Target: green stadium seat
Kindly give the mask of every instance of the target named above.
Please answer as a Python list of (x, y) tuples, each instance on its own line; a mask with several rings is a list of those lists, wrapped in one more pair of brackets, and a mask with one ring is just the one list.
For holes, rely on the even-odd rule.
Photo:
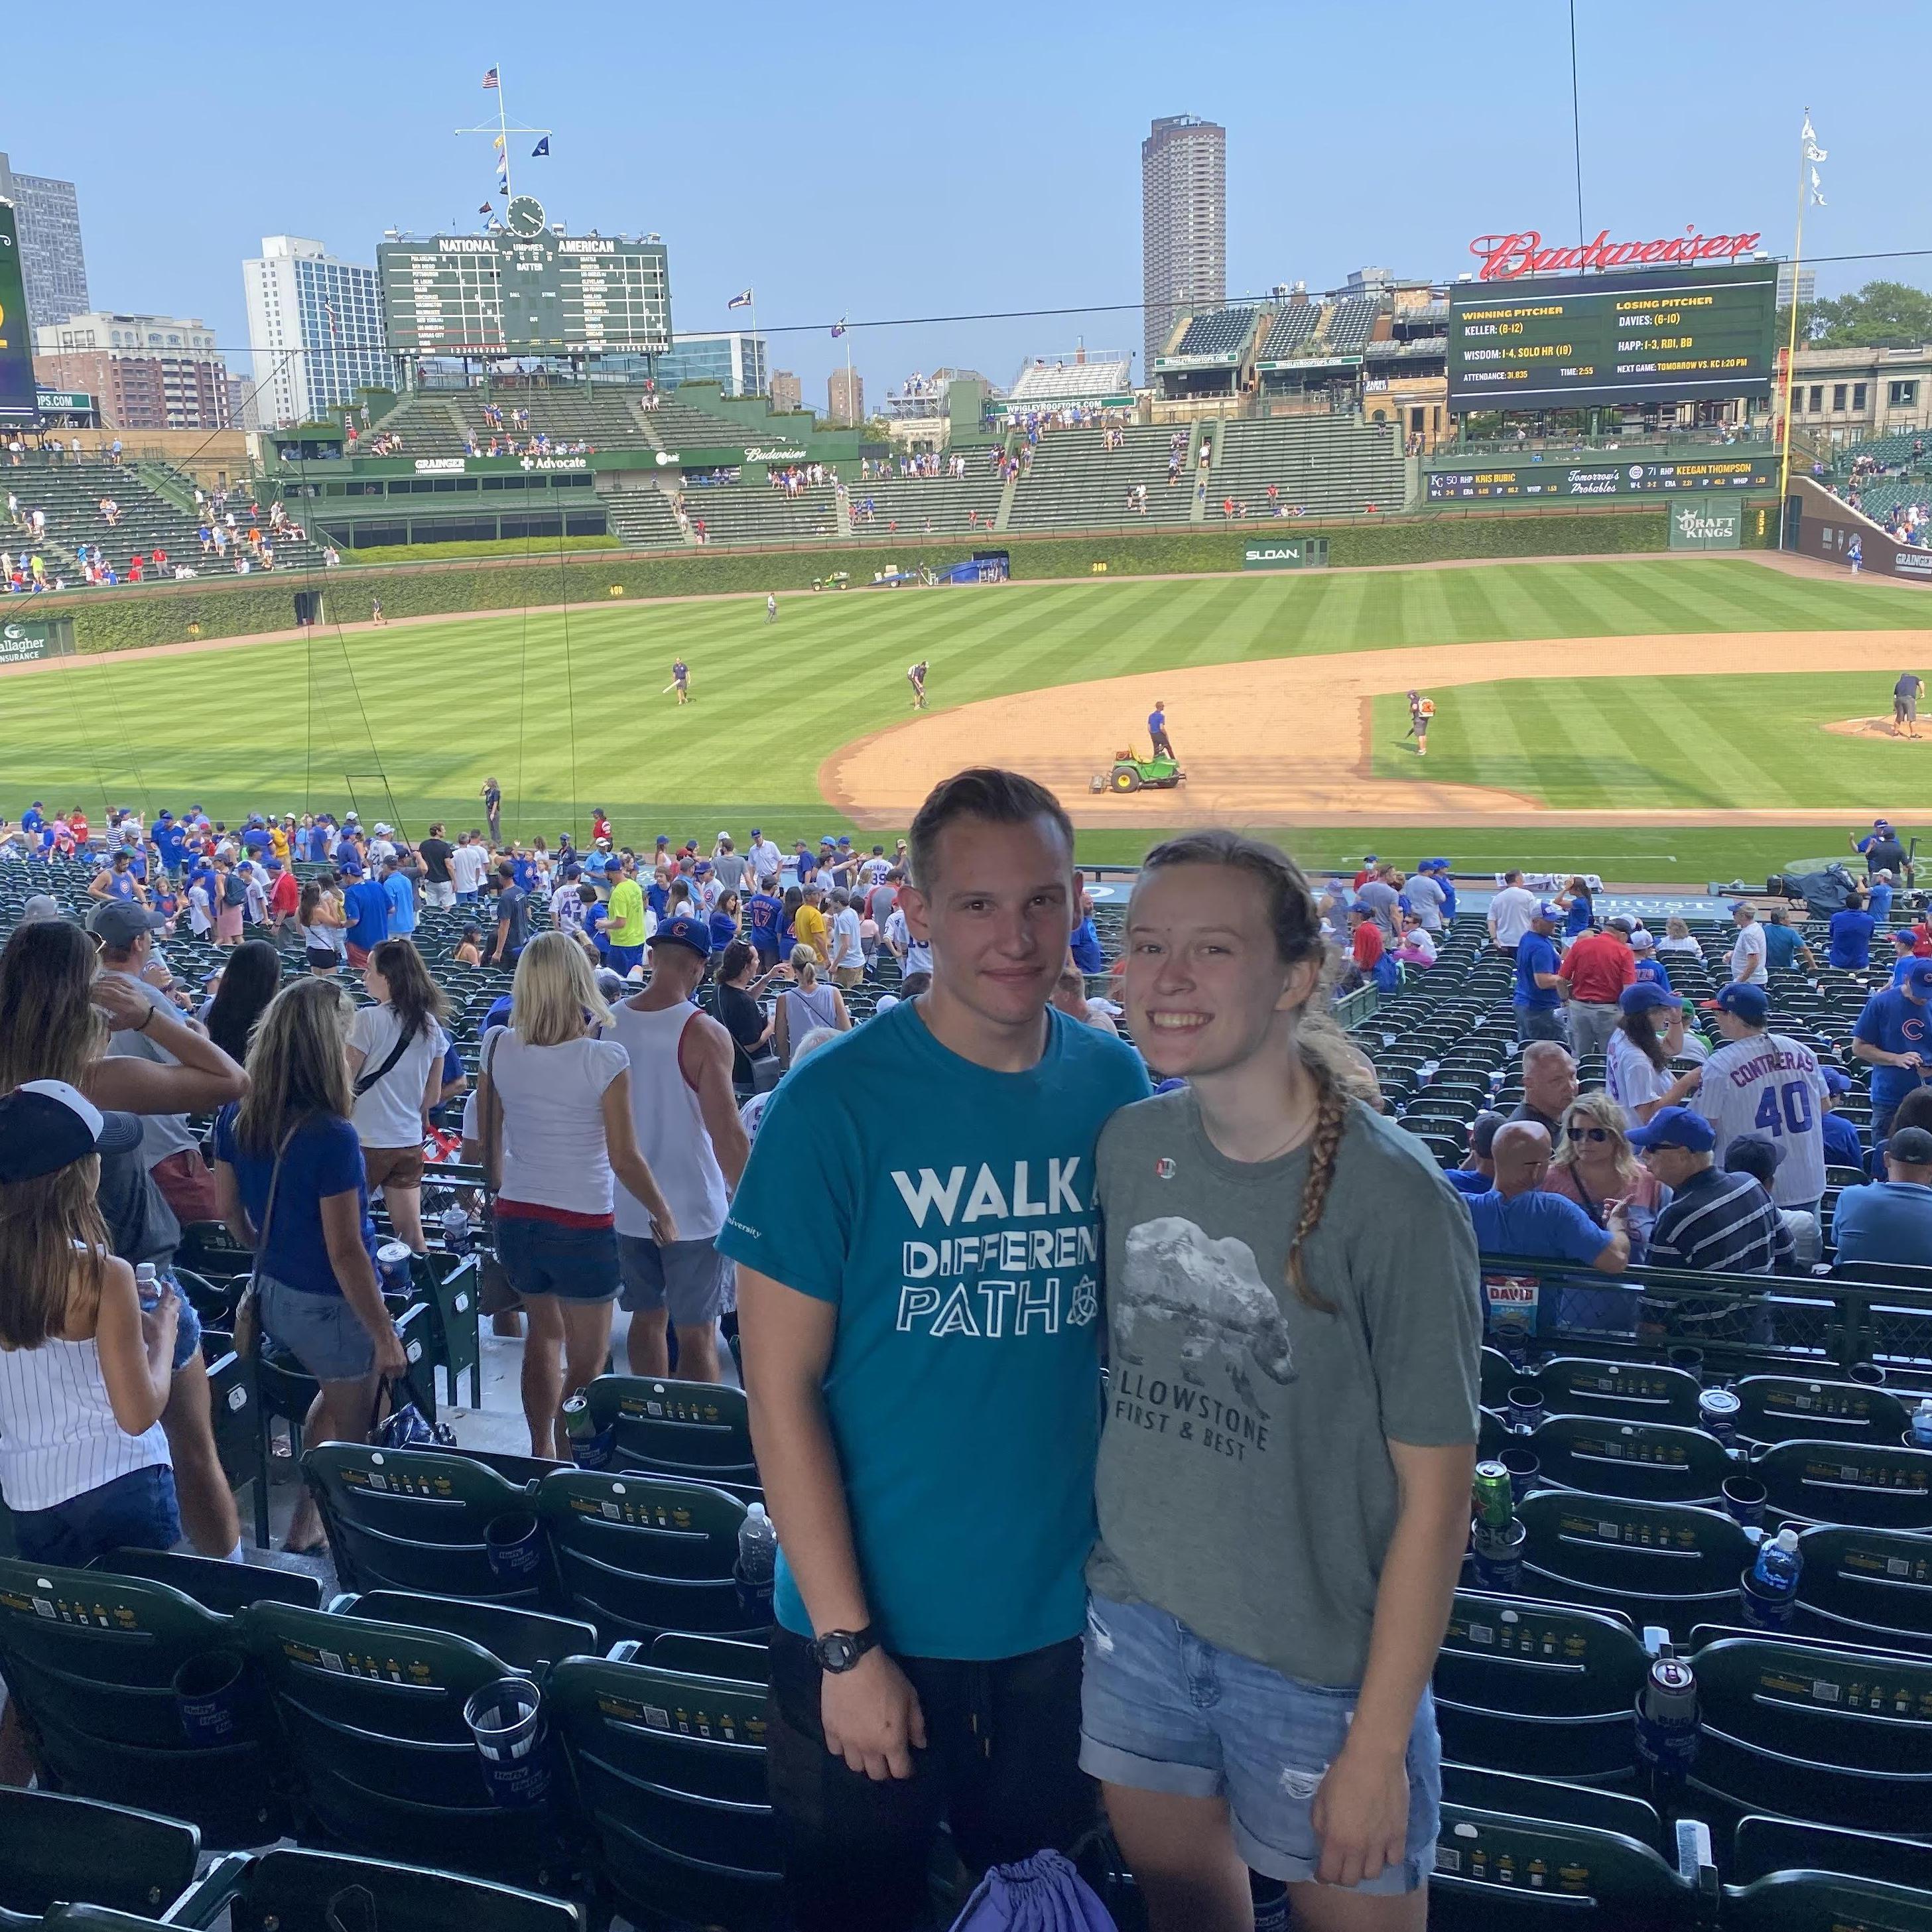
[(1549, 1414), (1608, 1417), (1690, 1427), (1697, 1426), (1701, 1384), (1696, 1377), (1677, 1368), (1606, 1359), (1565, 1356), (1551, 1360), (1531, 1378), (1543, 1394)]
[(722, 1384), (608, 1375), (594, 1379), (586, 1392), (592, 1423), (598, 1430), (615, 1428), (612, 1468), (638, 1468), (731, 1490), (752, 1500), (760, 1493), (750, 1435), (747, 1401), (742, 1389)]
[(488, 1882), (457, 1871), (302, 1849), (282, 1848), (251, 1859), (242, 1874), (230, 1906), (232, 1932), (582, 1932), (585, 1921), (580, 1907), (564, 1900)]
[(1690, 1790), (1720, 1816), (1759, 1812), (1828, 1826), (1932, 1841), (1932, 1658), (1741, 1636), (1719, 1636), (1699, 1646), (1688, 1660), (1696, 1676), (1700, 1710), (1698, 1752), (1689, 1778)]
[(513, 1674), (505, 1660), (464, 1638), (424, 1628), (267, 1604), (254, 1606), (238, 1620), (242, 1638), (260, 1668), (288, 1742), (299, 1790), (304, 1837), (323, 1833), (328, 1841), (376, 1858), (399, 1858), (430, 1850), (449, 1868), (508, 1881), (548, 1885), (562, 1875), (557, 1834), (561, 1780), (548, 1804), (512, 1810), (494, 1804), (463, 1712), (473, 1693)]
[(719, 1489), (642, 1474), (577, 1471), (548, 1476), (538, 1490), (537, 1502), (550, 1546), (562, 1601), (571, 1613), (594, 1624), (605, 1647), (626, 1639), (646, 1641), (667, 1630), (745, 1638), (760, 1636), (770, 1624), (769, 1609), (742, 1597), (734, 1578), (738, 1535), (747, 1512), (740, 1500)]
[(661, 1634), (650, 1646), (647, 1661), (655, 1667), (692, 1675), (763, 1684), (769, 1683), (770, 1653), (766, 1646), (680, 1632)]
[(78, 1900), (129, 1912), (159, 1914), (171, 1907), (194, 1880), (200, 1851), (200, 1834), (194, 1826), (173, 1818), (81, 1798), (0, 1786), (0, 1906), (32, 1922), (57, 1903)]
[(336, 1598), (328, 1606), (332, 1613), (368, 1621), (411, 1625), (464, 1638), (500, 1658), (512, 1672), (535, 1676), (567, 1655), (598, 1653), (597, 1632), (586, 1622), (502, 1604), (393, 1591), (376, 1591)]
[(1720, 1920), (1726, 1932), (1932, 1932), (1932, 1892), (1898, 1886), (1879, 1880), (1814, 1870), (1796, 1870), (1770, 1873), (1745, 1886), (1725, 1888)]
[(435, 1332), (431, 1358), (447, 1376), (447, 1399), (452, 1407), (459, 1403), (459, 1378), (466, 1374), (470, 1382), (470, 1407), (481, 1408), (481, 1354), (478, 1307), (482, 1272), (482, 1257), (473, 1253), (448, 1268), (438, 1264), (445, 1257), (416, 1256), (410, 1264), (412, 1292), (432, 1310)]
[(1932, 1651), (1932, 1540), (1912, 1533), (1829, 1526), (1805, 1529), (1798, 1539), (1803, 1562), (1798, 1587), (1798, 1628), (1806, 1634), (1841, 1642), (1879, 1645), (1892, 1649)]
[(1791, 1376), (1755, 1376), (1743, 1378), (1733, 1386), (1741, 1403), (1736, 1432), (1750, 1442), (1768, 1444), (1796, 1440), (1898, 1445), (1908, 1428), (1905, 1406), (1897, 1395), (1884, 1389), (1858, 1383), (1814, 1380)]
[(1932, 1904), (1932, 1846), (1862, 1831), (1835, 1830), (1754, 1814), (1739, 1821), (1733, 1837), (1728, 1876), (1741, 1887), (1780, 1872), (1819, 1872), (1877, 1880), (1922, 1892)]
[(1510, 1389), (1528, 1378), (1526, 1372), (1514, 1364), (1505, 1354), (1492, 1346), (1486, 1345), (1481, 1348), (1480, 1361), (1480, 1403), (1484, 1408), (1499, 1412), (1505, 1406)]
[(283, 1755), (275, 1731), (245, 1696), (238, 1705), (232, 1743), (195, 1745), (187, 1742), (173, 1688), (177, 1672), (193, 1659), (242, 1648), (237, 1623), (164, 1583), (99, 1570), (35, 1566), (16, 1558), (0, 1560), (0, 1672), (19, 1706), (45, 1781), (64, 1792), (170, 1814), (194, 1823), (212, 1846), (257, 1845), (285, 1829), (288, 1817), (277, 1773)]
[(1741, 1525), (1717, 1510), (1697, 1507), (1546, 1490), (1527, 1496), (1517, 1510), (1528, 1530), (1524, 1565), (1524, 1593), (1619, 1611), (1636, 1624), (1664, 1624), (1680, 1642), (1698, 1622), (1735, 1616), (1740, 1574), (1752, 1559), (1754, 1547)]
[(660, 1912), (744, 1932), (772, 1932), (784, 1922), (778, 1856), (766, 1789), (765, 1759), (766, 1697), (763, 1688), (605, 1659), (575, 1658), (560, 1665), (550, 1678), (551, 1708), (568, 1755), (580, 1804), (591, 1826), (593, 1862), (602, 1899), (634, 1917)]
[(1554, 1414), (1525, 1440), (1540, 1460), (1541, 1480), (1553, 1487), (1665, 1503), (1717, 1504), (1724, 1479), (1737, 1468), (1723, 1446), (1702, 1430), (1666, 1423), (1620, 1420), (1607, 1415), (1576, 1415)]
[(1672, 1834), (1654, 1804), (1646, 1796), (1567, 1780), (1490, 1769), (1445, 1761), (1442, 1768), (1444, 1802), (1472, 1809), (1618, 1832), (1662, 1853), (1672, 1850)]
[(526, 1580), (501, 1580), (490, 1567), (485, 1538), (489, 1526), (508, 1516), (535, 1513), (530, 1486), (514, 1484), (476, 1458), (439, 1449), (381, 1450), (360, 1444), (331, 1442), (310, 1449), (303, 1456), (303, 1474), (321, 1512), (338, 1575), (345, 1587), (357, 1592), (388, 1589), (536, 1606), (541, 1594), (541, 1572)]
[(1584, 1783), (1628, 1778), (1635, 1769), (1634, 1702), (1648, 1672), (1650, 1654), (1628, 1619), (1616, 1612), (1472, 1592), (1458, 1592), (1434, 1675), (1434, 1688), (1444, 1756), (1465, 1765)]
[(1784, 1442), (1769, 1449), (1753, 1464), (1752, 1472), (1767, 1487), (1768, 1510), (1801, 1522), (1830, 1523), (1913, 1531), (1932, 1530), (1932, 1453), (1902, 1447), (1802, 1440)]
[(140, 1548), (116, 1550), (94, 1559), (86, 1568), (120, 1576), (140, 1577), (168, 1585), (213, 1612), (231, 1617), (253, 1602), (271, 1600), (314, 1609), (320, 1606), (322, 1586), (310, 1573), (266, 1564), (237, 1564), (182, 1552)]

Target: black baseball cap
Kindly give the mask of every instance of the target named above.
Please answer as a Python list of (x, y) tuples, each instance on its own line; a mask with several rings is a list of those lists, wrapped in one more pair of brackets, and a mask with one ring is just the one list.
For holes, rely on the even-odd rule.
[(93, 1153), (130, 1152), (141, 1143), (142, 1131), (139, 1118), (127, 1113), (102, 1113), (70, 1084), (56, 1080), (38, 1080), (24, 1083), (0, 1100), (0, 1184), (13, 1184), (55, 1173)]
[(167, 924), (166, 915), (130, 901), (106, 901), (94, 909), (88, 920), (88, 929), (106, 944), (119, 950), (130, 946), (143, 933), (154, 931)]

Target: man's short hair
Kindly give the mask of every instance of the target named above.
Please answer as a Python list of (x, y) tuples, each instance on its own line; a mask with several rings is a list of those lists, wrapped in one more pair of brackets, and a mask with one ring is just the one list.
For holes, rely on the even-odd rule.
[(1071, 818), (1054, 794), (1040, 783), (1023, 775), (994, 767), (975, 767), (957, 773), (935, 786), (922, 804), (908, 831), (908, 847), (912, 880), (921, 892), (930, 892), (934, 882), (937, 850), (940, 833), (956, 821), (970, 818), (995, 824), (1023, 825), (1043, 817), (1054, 826), (1065, 843), (1070, 865), (1075, 842)]

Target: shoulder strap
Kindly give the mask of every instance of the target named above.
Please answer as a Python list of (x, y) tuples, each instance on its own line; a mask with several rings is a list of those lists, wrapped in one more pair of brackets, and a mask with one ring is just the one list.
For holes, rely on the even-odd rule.
[(398, 1037), (385, 1059), (374, 1072), (365, 1072), (355, 1082), (354, 1093), (358, 1099), (378, 1084), (397, 1066), (416, 1038), (417, 1029), (413, 1026), (405, 1029), (399, 1028)]

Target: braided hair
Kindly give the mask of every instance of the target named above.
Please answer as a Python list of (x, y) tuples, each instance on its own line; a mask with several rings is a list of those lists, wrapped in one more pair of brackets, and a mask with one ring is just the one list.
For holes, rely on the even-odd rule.
[(1317, 1091), (1317, 1113), (1310, 1145), (1310, 1171), (1287, 1254), (1287, 1282), (1304, 1305), (1330, 1314), (1336, 1308), (1308, 1282), (1304, 1262), (1304, 1246), (1321, 1222), (1352, 1108), (1364, 1086), (1360, 1058), (1330, 1015), (1324, 992), (1328, 976), (1328, 952), (1316, 902), (1304, 874), (1293, 860), (1274, 845), (1217, 828), (1186, 834), (1157, 845), (1143, 861), (1142, 878), (1166, 866), (1184, 865), (1220, 866), (1246, 873), (1262, 887), (1270, 926), (1282, 964), (1292, 967), (1308, 960), (1322, 960), (1324, 969), (1296, 1017), (1294, 1044)]

